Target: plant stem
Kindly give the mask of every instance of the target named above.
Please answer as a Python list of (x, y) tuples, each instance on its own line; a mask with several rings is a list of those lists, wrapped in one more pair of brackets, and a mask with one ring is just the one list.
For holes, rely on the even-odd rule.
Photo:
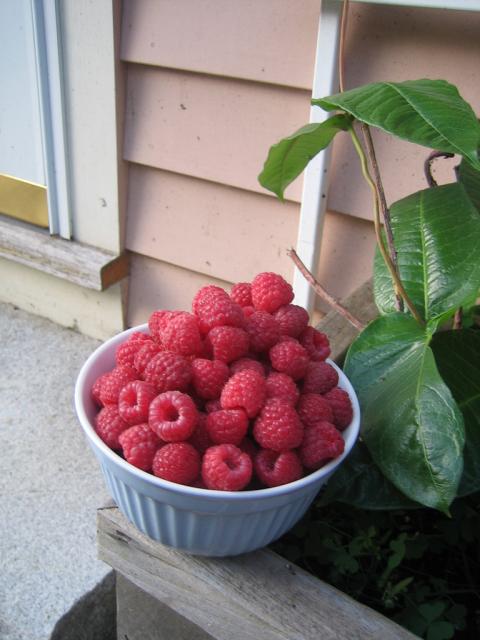
[(432, 151), (427, 158), (424, 163), (424, 171), (427, 182), (429, 187), (434, 187), (438, 186), (432, 174), (432, 164), (435, 159), (440, 158), (450, 158), (455, 157), (453, 153), (437, 151)]
[(301, 260), (295, 250), (292, 248), (287, 250), (287, 254), (292, 260), (301, 273), (317, 294), (321, 298), (334, 309), (344, 317), (356, 328), (360, 331), (364, 329), (365, 325), (358, 319), (354, 316), (323, 288), (321, 284), (317, 281)]
[(374, 225), (377, 243), (380, 251), (393, 281), (396, 295), (401, 295), (412, 315), (420, 325), (424, 326), (424, 322), (418, 312), (405, 290), (383, 241), (381, 230), (380, 211), (380, 199), (377, 186), (373, 180), (369, 172), (367, 158), (352, 124), (349, 129), (355, 149), (359, 157), (363, 176), (373, 192), (374, 200)]

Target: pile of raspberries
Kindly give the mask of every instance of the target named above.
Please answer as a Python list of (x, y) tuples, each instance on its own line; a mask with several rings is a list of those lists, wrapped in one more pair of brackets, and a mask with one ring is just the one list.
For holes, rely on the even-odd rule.
[(292, 287), (278, 274), (265, 272), (257, 275), (252, 282), (235, 284), (229, 294), (219, 286), (209, 285), (199, 289), (193, 300), (191, 313), (180, 311), (154, 311), (148, 320), (149, 333), (135, 332), (116, 349), (116, 368), (97, 379), (92, 388), (92, 397), (99, 407), (94, 429), (102, 440), (132, 465), (171, 482), (207, 489), (234, 491), (278, 486), (297, 480), (340, 455), (344, 449), (343, 430), (351, 423), (353, 411), (348, 393), (338, 386), (338, 373), (325, 359), (331, 354), (327, 336), (310, 326), (307, 311), (293, 303)]

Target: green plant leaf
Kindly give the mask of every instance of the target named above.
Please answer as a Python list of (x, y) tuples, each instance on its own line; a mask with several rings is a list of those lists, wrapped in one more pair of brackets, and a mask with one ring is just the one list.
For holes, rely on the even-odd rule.
[[(477, 294), (480, 284), (480, 262), (479, 258), (480, 236), (480, 216), (462, 186), (458, 182), (417, 192), (393, 204), (390, 211), (394, 240), (397, 252), (400, 277), (409, 296), (422, 317), (428, 321), (439, 320), (449, 315)], [(377, 254), (374, 265), (374, 294), (376, 303), (381, 313), (389, 313), (395, 311), (395, 304), (392, 280), (381, 256)]]
[(313, 100), (312, 104), (322, 107), (326, 111), (340, 109), (352, 115), (359, 120), (414, 143), (442, 151), (460, 154), (467, 158), (472, 165), (480, 169), (480, 163), (476, 152), (480, 144), (480, 126), (475, 114), (470, 106), (460, 95), (456, 87), (442, 80), (422, 79), (398, 83), (382, 82), (369, 84), (343, 93), (320, 99)]
[(347, 354), (344, 369), (358, 395), (362, 412), (362, 436), (377, 466), (400, 491), (412, 500), (447, 513), (449, 506), (456, 494), (463, 468), (464, 427), (462, 415), (437, 369), (429, 343), (431, 336), (409, 316), (397, 313), (378, 318), (368, 325), (352, 344)]
[(328, 146), (336, 134), (340, 131), (348, 129), (351, 118), (343, 114), (332, 117), (323, 122), (308, 124), (271, 147), (263, 169), (258, 178), (261, 185), (274, 193), (282, 200), (285, 188), (303, 171), (311, 159)]
[(458, 180), (464, 187), (469, 197), (479, 212), (480, 210), (480, 172), (473, 167), (466, 161), (462, 159), (458, 169)]
[(471, 329), (440, 332), (433, 337), (432, 347), (440, 374), (450, 389), (463, 415), (465, 426), (466, 443), (464, 453), (464, 470), (459, 488), (458, 494), (462, 496), (480, 490), (480, 331)]

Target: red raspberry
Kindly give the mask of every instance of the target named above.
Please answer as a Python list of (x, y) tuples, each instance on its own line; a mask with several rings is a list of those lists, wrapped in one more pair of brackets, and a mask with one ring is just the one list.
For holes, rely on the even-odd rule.
[(164, 349), (184, 356), (195, 355), (199, 354), (202, 349), (202, 342), (196, 318), (192, 314), (185, 312), (180, 312), (172, 315), (165, 325), (161, 334), (161, 338)]
[(344, 390), (338, 387), (332, 389), (323, 396), (331, 406), (333, 413), (333, 422), (338, 429), (342, 431), (348, 427), (353, 418), (353, 407), (348, 393)]
[(148, 382), (154, 384), (161, 393), (170, 390), (174, 390), (183, 391), (187, 389), (191, 380), (191, 367), (187, 360), (182, 356), (169, 352), (160, 352), (152, 358), (145, 369), (143, 377)]
[(100, 393), (104, 382), (110, 374), (110, 372), (107, 372), (98, 377), (95, 381), (92, 387), (91, 392), (91, 396), (95, 403), (99, 406), (104, 406), (100, 398)]
[(164, 443), (154, 434), (147, 424), (143, 423), (130, 427), (121, 433), (118, 439), (125, 458), (129, 463), (136, 467), (146, 471), (150, 471), (155, 453)]
[(208, 448), (214, 444), (211, 440), (208, 433), (206, 424), (207, 418), (207, 414), (199, 412), (198, 421), (193, 432), (188, 441), (202, 455)]
[(258, 448), (255, 442), (251, 438), (245, 437), (238, 446), (242, 452), (247, 453), (253, 461), (256, 454), (257, 454)]
[(110, 372), (102, 381), (99, 396), (103, 405), (112, 404), (117, 404), (120, 391), (127, 383), (137, 378), (137, 373), (132, 367), (122, 366), (118, 366)]
[(304, 439), (299, 451), (300, 458), (304, 466), (309, 469), (318, 469), (330, 460), (335, 458), (344, 452), (344, 441), (341, 435), (334, 425), (326, 421), (321, 421), (309, 427), (305, 431)]
[(135, 425), (145, 423), (148, 419), (148, 413), (150, 404), (154, 398), (158, 395), (156, 388), (152, 385), (146, 382), (138, 380), (133, 380), (123, 387), (119, 395), (118, 407), (120, 416), (130, 425)]
[(231, 299), (242, 307), (252, 306), (251, 287), (251, 283), (241, 282), (234, 285), (231, 290), (230, 295)]
[(273, 313), (282, 306), (292, 302), (294, 295), (291, 285), (281, 276), (277, 274), (269, 272), (265, 272), (257, 275), (252, 282), (251, 291), (253, 305), (257, 310), (261, 310)]
[(242, 309), (244, 316), (245, 320), (246, 320), (256, 311), (254, 306), (246, 306), (244, 307), (242, 307)]
[(153, 459), (152, 470), (154, 475), (168, 481), (186, 485), (194, 483), (197, 479), (200, 472), (201, 462), (200, 455), (191, 444), (184, 442), (169, 443), (159, 449)]
[(152, 337), (156, 342), (161, 343), (162, 334), (165, 327), (168, 322), (172, 316), (174, 312), (167, 310), (157, 310), (152, 313), (149, 318), (148, 323), (149, 330)]
[(329, 356), (331, 352), (328, 337), (323, 333), (310, 326), (308, 326), (302, 333), (299, 338), (300, 343), (307, 351), (311, 360), (318, 361), (323, 361)]
[(201, 398), (208, 400), (219, 398), (224, 385), (228, 379), (230, 374), (228, 365), (220, 360), (210, 360), (199, 358), (193, 360), (191, 364), (192, 380), (195, 391)]
[(237, 409), (241, 408), (245, 410), (250, 419), (257, 415), (264, 403), (266, 392), (265, 377), (256, 371), (250, 370), (244, 370), (235, 374), (228, 380), (223, 389), (220, 398), (221, 405), (223, 409)]
[(121, 433), (130, 427), (119, 415), (118, 407), (115, 405), (108, 405), (101, 409), (95, 418), (95, 430), (99, 437), (112, 449), (120, 449), (120, 445), (118, 439)]
[(303, 381), (303, 385), (302, 389), (303, 393), (312, 393), (323, 394), (328, 392), (338, 384), (338, 372), (329, 363), (322, 361), (319, 362), (311, 361), (308, 366)]
[(326, 399), (322, 395), (311, 393), (306, 394), (302, 394), (297, 405), (297, 411), (300, 418), (305, 426), (310, 426), (320, 421), (333, 422), (334, 415), (331, 407)]
[(189, 395), (176, 391), (168, 391), (157, 396), (150, 404), (148, 422), (150, 427), (158, 437), (167, 442), (176, 442), (186, 440), (192, 435), (198, 421), (198, 411), (193, 401)]
[(162, 347), (154, 341), (150, 340), (143, 343), (134, 356), (133, 365), (139, 376), (142, 377), (147, 366), (152, 358), (156, 355), (162, 351)]
[(249, 351), (249, 336), (244, 330), (238, 327), (228, 326), (218, 326), (211, 329), (206, 337), (206, 346), (210, 349), (214, 359), (221, 360), (226, 363), (230, 362), (244, 356)]
[(212, 301), (216, 300), (229, 299), (227, 292), (222, 288), (215, 285), (206, 285), (198, 290), (192, 301), (192, 311), (194, 315), (197, 315), (199, 310), (205, 305), (210, 305)]
[(266, 395), (267, 399), (276, 398), (280, 399), (293, 406), (295, 406), (299, 398), (300, 393), (294, 380), (286, 374), (278, 372), (271, 372), (266, 379)]
[(299, 417), (294, 408), (290, 405), (278, 399), (271, 399), (266, 402), (259, 416), (254, 423), (253, 434), (255, 439), (261, 447), (277, 451), (281, 451), (298, 447), (302, 443), (304, 429)]
[(309, 363), (309, 357), (307, 352), (297, 340), (292, 338), (278, 343), (270, 349), (269, 354), (270, 360), (273, 368), (280, 372), (285, 373), (295, 380), (302, 378), (305, 374)]
[(201, 289), (195, 297), (192, 306), (193, 311), (197, 319), (200, 330), (203, 334), (207, 334), (211, 329), (217, 326), (228, 326), (243, 327), (245, 321), (242, 309), (239, 305), (233, 302), (224, 290), (213, 285)]
[(239, 372), (247, 369), (256, 371), (264, 376), (265, 374), (265, 370), (261, 362), (252, 358), (245, 357), (239, 359), (235, 361), (230, 364), (230, 374), (233, 375)]
[(282, 335), (288, 335), (297, 339), (308, 325), (309, 319), (308, 313), (304, 308), (297, 305), (289, 304), (279, 308), (273, 315), (279, 326)]
[(201, 471), (203, 481), (208, 489), (228, 491), (237, 491), (246, 487), (250, 481), (252, 476), (252, 461), (248, 454), (242, 452), (237, 446), (230, 444), (221, 444), (210, 448), (206, 451), (203, 458)]
[(208, 414), (206, 422), (206, 426), (209, 437), (214, 444), (230, 444), (239, 445), (246, 435), (248, 428), (248, 419), (247, 415), (243, 409), (235, 409), (231, 410), (222, 410)]
[(274, 317), (265, 311), (256, 311), (249, 316), (246, 322), (246, 330), (250, 338), (250, 346), (253, 352), (259, 352), (268, 351), (271, 347), (277, 343), (280, 337), (280, 327)]
[(134, 367), (134, 358), (136, 354), (143, 345), (145, 343), (151, 341), (150, 337), (146, 334), (139, 332), (134, 332), (129, 338), (129, 339), (117, 347), (115, 357), (117, 365), (121, 365)]
[(222, 409), (220, 401), (220, 399), (214, 399), (216, 400), (211, 400), (206, 402), (205, 405), (205, 409), (207, 413), (211, 413), (215, 411), (218, 411)]
[(303, 473), (303, 466), (297, 453), (291, 450), (280, 452), (265, 449), (261, 449), (256, 455), (254, 459), (254, 470), (259, 480), (268, 487), (278, 486), (292, 482), (302, 477)]

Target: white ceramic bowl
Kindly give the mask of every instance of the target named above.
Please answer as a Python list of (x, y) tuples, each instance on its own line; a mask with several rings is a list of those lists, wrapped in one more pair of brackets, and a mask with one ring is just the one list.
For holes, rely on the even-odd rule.
[(139, 530), (155, 540), (192, 554), (212, 556), (236, 555), (260, 548), (277, 539), (287, 531), (302, 517), (322, 486), (350, 452), (358, 437), (360, 422), (360, 412), (357, 397), (350, 383), (343, 373), (333, 362), (328, 361), (339, 372), (339, 386), (349, 393), (353, 407), (353, 421), (343, 433), (346, 445), (343, 454), (313, 473), (287, 485), (251, 491), (229, 492), (200, 489), (176, 484), (159, 478), (132, 466), (108, 447), (96, 434), (94, 428), (94, 417), (98, 410), (91, 398), (91, 388), (97, 377), (114, 368), (116, 348), (134, 331), (148, 331), (147, 324), (124, 331), (105, 342), (87, 359), (78, 376), (75, 391), (76, 411), (88, 441), (100, 463), (105, 480), (111, 495), (121, 511)]

